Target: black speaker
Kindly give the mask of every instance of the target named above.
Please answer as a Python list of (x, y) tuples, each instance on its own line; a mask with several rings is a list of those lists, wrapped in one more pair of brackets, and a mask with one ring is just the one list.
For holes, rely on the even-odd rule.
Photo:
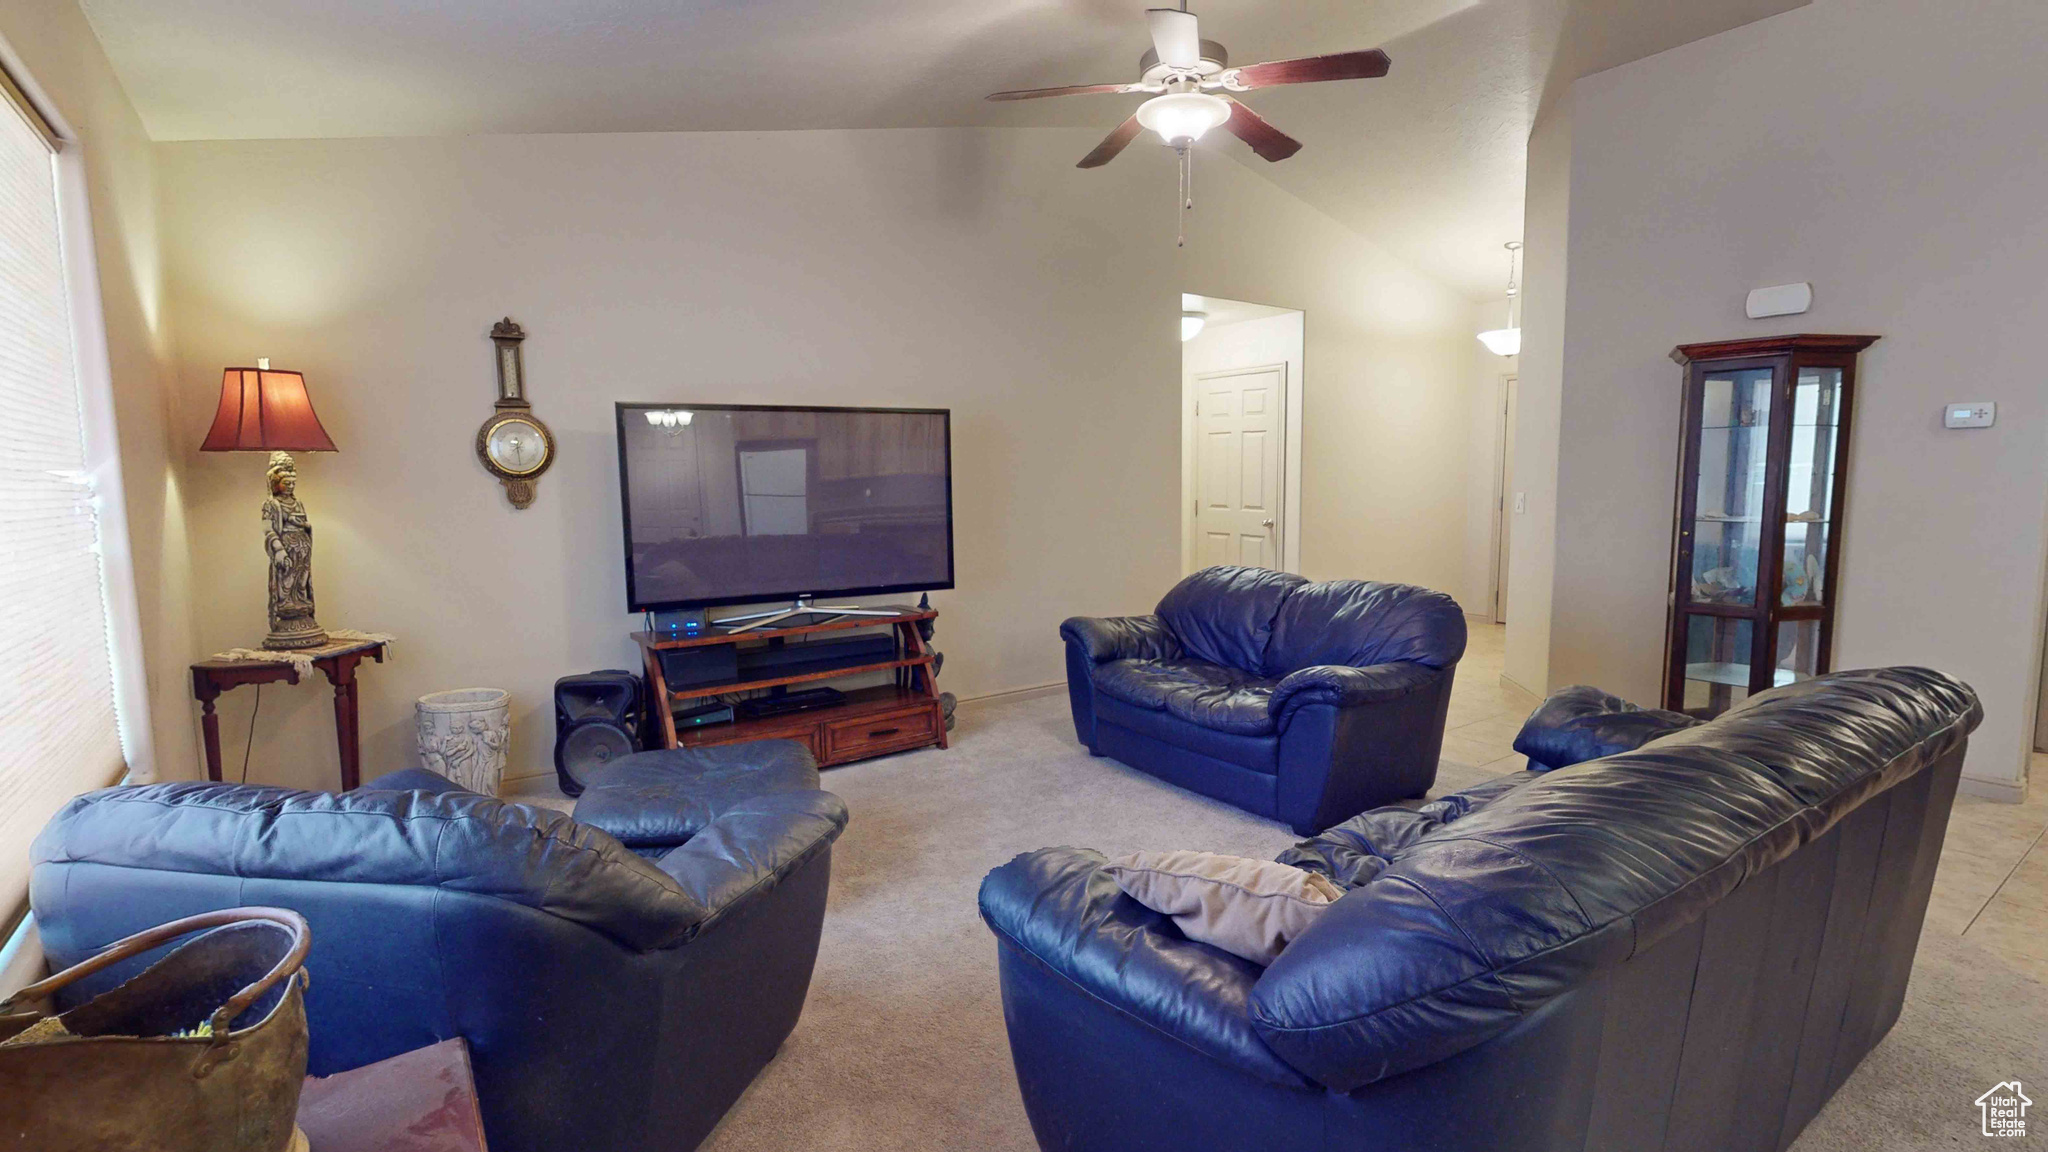
[(638, 751), (641, 687), (640, 677), (623, 670), (606, 670), (561, 678), (555, 684), (556, 738), (553, 757), (562, 791), (573, 798), (584, 792), (589, 772), (611, 761)]

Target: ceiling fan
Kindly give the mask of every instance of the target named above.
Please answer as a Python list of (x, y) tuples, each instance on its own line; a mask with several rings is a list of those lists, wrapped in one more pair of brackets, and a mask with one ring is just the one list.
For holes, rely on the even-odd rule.
[(1140, 79), (1134, 83), (1078, 85), (997, 92), (985, 98), (996, 102), (1082, 94), (1150, 93), (1154, 94), (1077, 165), (1082, 168), (1100, 167), (1115, 157), (1144, 129), (1155, 131), (1166, 144), (1182, 151), (1184, 180), (1186, 148), (1210, 129), (1220, 126), (1245, 142), (1259, 157), (1274, 163), (1292, 156), (1303, 146), (1236, 99), (1233, 94), (1273, 86), (1350, 79), (1377, 78), (1387, 74), (1391, 60), (1379, 49), (1267, 62), (1232, 68), (1223, 45), (1199, 37), (1197, 18), (1182, 2), (1180, 9), (1155, 8), (1146, 11), (1153, 47), (1140, 58)]

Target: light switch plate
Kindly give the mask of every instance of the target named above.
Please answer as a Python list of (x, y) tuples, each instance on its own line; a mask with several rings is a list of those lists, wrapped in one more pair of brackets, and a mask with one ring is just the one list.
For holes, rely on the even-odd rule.
[(1514, 499), (1514, 512), (1517, 514), (1525, 514), (1527, 506), (1526, 496), (1526, 492), (1516, 492)]
[(1996, 402), (1972, 402), (1950, 403), (1944, 409), (1944, 427), (1951, 429), (1980, 428), (1992, 427), (1996, 418)]

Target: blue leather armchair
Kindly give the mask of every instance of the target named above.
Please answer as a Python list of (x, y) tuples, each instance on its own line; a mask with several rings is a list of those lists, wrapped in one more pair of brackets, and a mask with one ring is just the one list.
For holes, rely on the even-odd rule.
[(1454, 671), (1467, 643), (1463, 613), (1451, 596), (1409, 585), (1353, 581), (1312, 583), (1299, 576), (1257, 568), (1213, 567), (1191, 575), (1166, 594), (1152, 616), (1072, 619), (1063, 623), (1070, 700), (1077, 737), (1089, 750), (1310, 834), (1372, 806), (1425, 793), (1435, 779)]
[[(643, 778), (631, 782), (640, 804), (613, 805), (635, 847), (565, 814), (468, 793), (417, 769), (342, 795), (253, 786), (178, 783), (116, 788), (84, 795), (56, 816), (35, 843), (31, 896), (44, 945), (55, 965), (70, 965), (126, 934), (182, 915), (244, 904), (297, 909), (313, 926), (308, 1009), (313, 1074), (344, 1071), (447, 1038), (464, 1037), (471, 1049), (487, 1138), (494, 1152), (560, 1152), (564, 1149), (677, 1152), (695, 1147), (776, 1051), (800, 1015), (820, 940), (833, 843), (848, 818), (841, 800), (821, 790), (802, 750), (771, 745), (775, 757), (803, 756), (811, 787), (750, 796), (732, 791), (713, 809)], [(132, 973), (135, 963), (110, 970), (77, 991), (86, 996)]]
[(996, 937), (1005, 1016), (1019, 1087), (1040, 1148), (1065, 1152), (1261, 1152), (1282, 1147), (1344, 1152), (1585, 1152), (1589, 1149), (1712, 1149), (1775, 1152), (1787, 1146), (1898, 1018), (1967, 744), (1983, 713), (1969, 687), (1925, 668), (1836, 673), (1765, 694), (1709, 724), (1637, 736), (1655, 744), (1554, 771), (1516, 773), (1415, 809), (1394, 806), (1362, 814), (1282, 855), (1282, 861), (1326, 874), (1348, 891), (1267, 969), (1184, 937), (1173, 922), (1123, 895), (1096, 852), (1059, 847), (1030, 852), (991, 872), (981, 886), (980, 912)]

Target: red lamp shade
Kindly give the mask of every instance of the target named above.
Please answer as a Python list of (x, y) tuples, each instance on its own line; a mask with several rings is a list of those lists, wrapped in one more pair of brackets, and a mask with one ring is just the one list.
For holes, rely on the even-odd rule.
[(232, 366), (225, 370), (217, 413), (201, 447), (201, 451), (337, 451), (315, 413), (301, 372)]

